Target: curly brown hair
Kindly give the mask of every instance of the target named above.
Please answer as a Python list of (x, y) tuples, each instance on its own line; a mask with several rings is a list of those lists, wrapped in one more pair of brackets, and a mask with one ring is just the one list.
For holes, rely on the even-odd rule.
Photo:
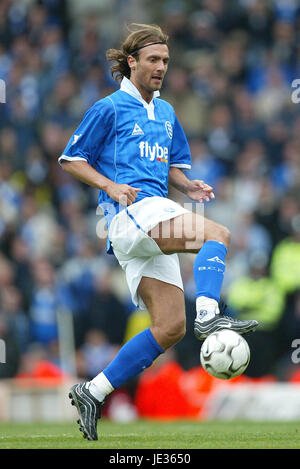
[(158, 25), (152, 25), (132, 23), (129, 29), (130, 33), (121, 45), (121, 49), (111, 49), (107, 50), (106, 55), (107, 61), (117, 62), (110, 67), (112, 77), (119, 82), (125, 77), (130, 78), (131, 71), (127, 60), (129, 55), (132, 55), (138, 61), (139, 49), (148, 44), (155, 43), (160, 43), (167, 44), (168, 37)]

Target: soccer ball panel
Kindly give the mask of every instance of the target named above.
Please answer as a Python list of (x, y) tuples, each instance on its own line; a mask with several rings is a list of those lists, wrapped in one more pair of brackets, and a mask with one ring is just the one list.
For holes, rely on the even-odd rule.
[(231, 330), (224, 329), (213, 333), (206, 338), (202, 345), (200, 353), (200, 359), (202, 367), (210, 374), (215, 377), (223, 379), (230, 379), (238, 376), (246, 370), (250, 360), (250, 352), (248, 344), (242, 336)]

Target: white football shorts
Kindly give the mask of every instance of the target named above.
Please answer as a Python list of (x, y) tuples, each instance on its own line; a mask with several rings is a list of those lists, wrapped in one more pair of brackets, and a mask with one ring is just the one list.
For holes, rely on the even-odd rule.
[(161, 222), (172, 219), (189, 211), (170, 199), (157, 196), (145, 198), (138, 202), (125, 208), (114, 217), (110, 225), (108, 235), (113, 248), (114, 253), (126, 275), (127, 282), (131, 295), (134, 304), (143, 310), (147, 309), (145, 304), (139, 296), (137, 290), (143, 276), (157, 279), (176, 286), (183, 290), (183, 284), (181, 276), (178, 254), (173, 254), (167, 255), (163, 253), (157, 244), (147, 233)]

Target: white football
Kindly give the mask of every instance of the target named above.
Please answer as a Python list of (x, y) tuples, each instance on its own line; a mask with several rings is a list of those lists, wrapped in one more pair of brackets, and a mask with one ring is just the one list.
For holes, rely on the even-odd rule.
[(239, 376), (246, 370), (250, 360), (250, 350), (247, 342), (240, 334), (228, 329), (222, 329), (211, 334), (206, 338), (202, 345), (200, 352), (200, 359), (202, 367), (210, 374), (215, 377), (223, 379), (230, 379)]

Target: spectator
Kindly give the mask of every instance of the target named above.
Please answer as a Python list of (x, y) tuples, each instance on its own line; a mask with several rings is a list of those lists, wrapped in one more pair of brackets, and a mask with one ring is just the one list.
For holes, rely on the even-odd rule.
[(113, 289), (112, 270), (107, 270), (105, 275), (95, 276), (95, 289), (88, 315), (88, 320), (89, 328), (103, 331), (106, 335), (109, 342), (115, 345), (121, 345), (123, 344), (127, 321), (127, 312), (125, 306), (116, 295)]
[(57, 339), (58, 335), (56, 317), (57, 311), (60, 305), (59, 302), (58, 289), (55, 283), (55, 273), (52, 264), (45, 259), (37, 259), (32, 262), (33, 276), (35, 286), (33, 291), (32, 300), (30, 306), (31, 332), (32, 340), (35, 342), (46, 345)]
[(13, 332), (10, 328), (8, 321), (4, 315), (0, 312), (0, 340), (4, 341), (5, 347), (5, 363), (1, 363), (0, 368), (0, 379), (13, 378), (16, 374), (19, 368), (21, 356), (20, 355), (20, 351), (17, 340)]
[(2, 313), (6, 319), (9, 329), (12, 333), (15, 338), (21, 353), (24, 353), (28, 347), (30, 343), (30, 333), (29, 320), (23, 309), (22, 300), (22, 296), (21, 291), (13, 286), (3, 289), (1, 293), (1, 307)]
[(84, 343), (78, 351), (77, 356), (78, 367), (79, 375), (90, 380), (99, 370), (104, 369), (107, 365), (114, 357), (117, 352), (118, 348), (109, 343), (108, 339), (104, 332), (99, 329), (96, 330), (92, 329), (87, 332)]

